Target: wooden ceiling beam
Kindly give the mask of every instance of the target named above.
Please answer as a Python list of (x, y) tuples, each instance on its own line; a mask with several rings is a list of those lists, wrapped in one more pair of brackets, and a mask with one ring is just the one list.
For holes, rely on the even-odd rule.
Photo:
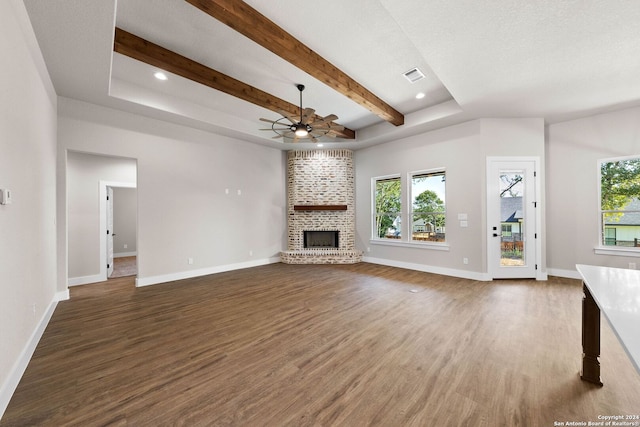
[(383, 119), (397, 126), (403, 125), (404, 121), (403, 115), (360, 84), (249, 5), (241, 0), (184, 0), (252, 40), (302, 70), (331, 87), (340, 93), (366, 108)]
[[(300, 114), (299, 107), (211, 68), (162, 47), (119, 28), (115, 28), (114, 51), (140, 61), (228, 94), (280, 114), (282, 110), (294, 117)], [(355, 139), (355, 131), (347, 128), (343, 130), (333, 130), (337, 137), (347, 139)], [(322, 120), (321, 116), (316, 116), (315, 120)]]

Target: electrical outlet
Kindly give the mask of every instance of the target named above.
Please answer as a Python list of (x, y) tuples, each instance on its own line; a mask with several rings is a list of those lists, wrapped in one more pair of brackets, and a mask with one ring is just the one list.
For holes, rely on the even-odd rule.
[(249, 252), (249, 256), (253, 256), (253, 252), (251, 249)]
[(12, 203), (12, 194), (11, 190), (7, 189), (0, 189), (0, 204), (3, 205), (7, 205)]
[(125, 243), (123, 246), (125, 250), (126, 249), (128, 248), (128, 244)]
[(467, 265), (469, 262), (468, 258), (464, 257), (466, 258), (463, 258), (463, 264)]
[(193, 258), (189, 257), (188, 259), (188, 263), (189, 265), (193, 265), (194, 263), (194, 262)]

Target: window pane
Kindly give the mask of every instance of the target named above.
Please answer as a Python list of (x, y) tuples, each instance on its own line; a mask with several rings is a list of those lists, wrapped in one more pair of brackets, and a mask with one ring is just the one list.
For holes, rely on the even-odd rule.
[(601, 245), (637, 247), (640, 235), (640, 158), (618, 160), (601, 162), (600, 167), (601, 223)]
[(375, 185), (375, 222), (374, 229), (376, 238), (401, 239), (401, 182), (399, 177), (395, 178), (376, 180)]
[(419, 241), (436, 241), (441, 242), (445, 241), (445, 174), (443, 170), (437, 172), (414, 174), (411, 179), (412, 214), (411, 215), (411, 232), (412, 240)]
[(524, 179), (525, 175), (524, 170), (501, 170), (499, 177), (499, 191), (501, 211), (501, 225), (500, 252), (501, 256), (500, 263), (501, 266), (525, 266), (524, 238), (526, 222), (523, 197), (524, 193)]

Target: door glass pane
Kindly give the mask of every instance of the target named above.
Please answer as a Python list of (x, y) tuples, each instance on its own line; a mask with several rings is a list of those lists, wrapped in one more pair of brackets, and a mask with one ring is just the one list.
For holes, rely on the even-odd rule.
[(501, 223), (500, 254), (501, 254), (500, 265), (505, 267), (512, 266), (525, 266), (525, 250), (523, 242), (523, 238), (525, 230), (524, 205), (523, 191), (524, 187), (524, 179), (525, 175), (523, 170), (502, 170), (499, 175), (500, 182), (499, 189), (500, 193), (501, 219)]

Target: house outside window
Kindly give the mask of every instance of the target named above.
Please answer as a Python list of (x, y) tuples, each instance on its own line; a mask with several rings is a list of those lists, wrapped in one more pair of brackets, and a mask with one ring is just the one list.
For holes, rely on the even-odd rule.
[(374, 178), (374, 208), (373, 235), (374, 239), (385, 239), (396, 240), (401, 239), (401, 224), (402, 210), (401, 181), (400, 176), (390, 176), (392, 177)]
[(633, 247), (640, 247), (640, 156), (604, 160), (600, 161), (600, 244), (606, 246)]

